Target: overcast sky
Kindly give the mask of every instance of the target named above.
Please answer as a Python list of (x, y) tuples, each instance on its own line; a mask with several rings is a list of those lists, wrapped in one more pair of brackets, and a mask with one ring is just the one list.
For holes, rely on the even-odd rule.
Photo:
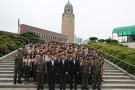
[[(80, 37), (84, 39), (86, 39), (92, 36), (95, 36), (99, 38), (107, 38), (111, 37), (112, 32), (113, 28), (117, 27), (135, 25), (135, 0), (70, 0), (73, 6), (75, 17), (75, 34)], [(0, 30), (2, 30), (12, 32), (17, 32), (17, 19), (20, 18), (21, 25), (22, 24), (26, 24), (37, 27), (41, 28), (60, 33), (61, 32), (61, 28), (62, 14), (64, 11), (64, 7), (68, 0), (0, 0)]]

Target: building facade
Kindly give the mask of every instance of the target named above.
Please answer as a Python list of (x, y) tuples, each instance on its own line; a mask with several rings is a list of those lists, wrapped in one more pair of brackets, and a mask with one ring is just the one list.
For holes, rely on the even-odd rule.
[(74, 43), (74, 19), (75, 17), (73, 12), (73, 8), (72, 4), (68, 1), (68, 2), (65, 6), (63, 15), (62, 16), (62, 28), (61, 32), (62, 34), (67, 36), (68, 38), (68, 43)]
[(22, 34), (28, 32), (32, 32), (36, 34), (43, 40), (46, 42), (54, 41), (59, 42), (67, 43), (68, 37), (65, 35), (63, 35), (59, 33), (54, 32), (39, 28), (27, 25), (23, 24), (18, 25), (20, 26), (20, 34)]

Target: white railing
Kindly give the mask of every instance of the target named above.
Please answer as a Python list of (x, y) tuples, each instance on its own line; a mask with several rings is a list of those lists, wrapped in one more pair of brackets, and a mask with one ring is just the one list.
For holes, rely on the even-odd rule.
[(124, 73), (129, 76), (133, 79), (135, 80), (135, 76), (129, 73), (115, 64), (106, 59), (104, 59), (105, 61), (106, 62), (116, 68)]

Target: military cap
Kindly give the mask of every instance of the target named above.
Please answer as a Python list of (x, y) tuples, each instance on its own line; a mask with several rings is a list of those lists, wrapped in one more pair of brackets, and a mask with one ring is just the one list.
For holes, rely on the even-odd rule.
[(19, 49), (18, 48), (18, 52), (21, 52), (23, 50)]

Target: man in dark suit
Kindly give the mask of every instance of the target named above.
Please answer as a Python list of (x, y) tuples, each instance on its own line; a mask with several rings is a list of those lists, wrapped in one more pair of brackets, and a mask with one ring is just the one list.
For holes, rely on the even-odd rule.
[(67, 57), (63, 54), (62, 53), (61, 59), (59, 63), (60, 75), (60, 90), (65, 90), (66, 86), (66, 74), (68, 74), (67, 70), (68, 64), (68, 63), (65, 57)]
[(80, 65), (78, 59), (77, 61), (75, 54), (74, 56), (73, 54), (72, 59), (70, 62), (70, 90), (72, 90), (73, 88), (73, 79), (75, 84), (74, 89), (76, 90), (77, 90), (77, 73), (78, 75)]
[(51, 55), (51, 59), (48, 63), (47, 61), (47, 69), (49, 81), (48, 83), (49, 85), (49, 90), (55, 90), (55, 81), (57, 70), (57, 66), (58, 64), (56, 60), (55, 61), (55, 56), (53, 55)]

